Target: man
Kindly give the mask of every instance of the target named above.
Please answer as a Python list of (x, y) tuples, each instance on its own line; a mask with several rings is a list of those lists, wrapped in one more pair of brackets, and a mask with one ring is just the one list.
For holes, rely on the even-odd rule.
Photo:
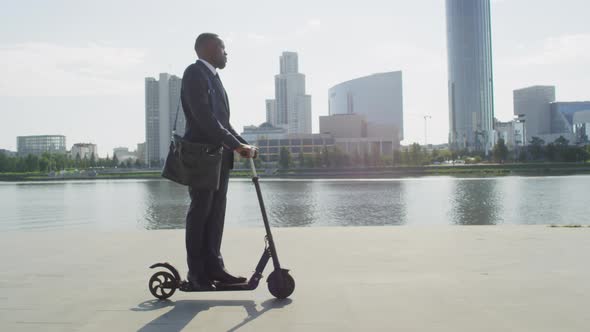
[(245, 282), (246, 278), (233, 276), (226, 270), (220, 250), (223, 230), (226, 205), (226, 197), (230, 170), (233, 166), (234, 151), (247, 158), (256, 153), (256, 148), (248, 144), (231, 126), (229, 120), (230, 113), (227, 95), (216, 70), (225, 68), (227, 57), (224, 44), (217, 34), (203, 33), (196, 39), (195, 50), (199, 59), (195, 63), (188, 66), (183, 75), (181, 94), (181, 101), (186, 120), (185, 139), (195, 142), (223, 145), (223, 153), (219, 187), (218, 191), (200, 190), (188, 187), (191, 202), (186, 219), (186, 238), (187, 260), (189, 270), (185, 287), (189, 290), (215, 290), (214, 282), (225, 283), (236, 283)]

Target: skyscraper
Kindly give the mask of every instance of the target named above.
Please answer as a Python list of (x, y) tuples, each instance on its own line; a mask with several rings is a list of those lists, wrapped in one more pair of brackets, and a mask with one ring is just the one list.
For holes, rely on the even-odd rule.
[(310, 134), (312, 130), (311, 117), (311, 96), (305, 94), (305, 75), (298, 72), (298, 55), (294, 52), (283, 52), (280, 58), (280, 73), (275, 76), (275, 100), (267, 100), (267, 114), (271, 112), (270, 116), (267, 115), (267, 120), (274, 125), (287, 129), (289, 134)]
[(493, 124), (494, 112), (490, 9), (490, 0), (446, 0), (447, 43), (448, 53), (448, 69), (449, 117), (449, 143), (452, 149), (467, 149), (471, 151), (483, 151), (487, 153), (492, 149), (493, 141)]
[(167, 156), (168, 150), (177, 109), (179, 107), (179, 111), (176, 134), (183, 136), (185, 128), (185, 121), (184, 114), (180, 105), (181, 78), (162, 72), (159, 76), (159, 81), (153, 78), (149, 77), (145, 79), (145, 96), (146, 118), (146, 163), (152, 166), (161, 165)]

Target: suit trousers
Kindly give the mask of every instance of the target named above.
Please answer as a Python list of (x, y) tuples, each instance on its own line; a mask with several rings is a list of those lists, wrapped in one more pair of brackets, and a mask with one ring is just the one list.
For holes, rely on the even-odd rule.
[(187, 262), (189, 270), (189, 278), (199, 278), (206, 277), (208, 269), (224, 268), (223, 258), (220, 251), (224, 226), (227, 193), (231, 164), (225, 157), (221, 166), (220, 178), (220, 183), (218, 191), (204, 190), (195, 190), (189, 186), (189, 193), (191, 200), (190, 206), (186, 218), (186, 233), (185, 237), (187, 254)]

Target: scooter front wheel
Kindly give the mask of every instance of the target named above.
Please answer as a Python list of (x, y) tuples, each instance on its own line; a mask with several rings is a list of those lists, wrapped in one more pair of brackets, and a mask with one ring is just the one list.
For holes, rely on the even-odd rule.
[(272, 271), (267, 280), (269, 290), (272, 295), (279, 299), (284, 299), (290, 296), (293, 292), (295, 288), (295, 282), (293, 278), (289, 273), (289, 270), (283, 269)]
[(166, 299), (170, 297), (175, 293), (178, 283), (175, 277), (171, 273), (163, 271), (154, 273), (149, 281), (148, 286), (150, 291), (153, 296), (157, 298), (162, 300)]

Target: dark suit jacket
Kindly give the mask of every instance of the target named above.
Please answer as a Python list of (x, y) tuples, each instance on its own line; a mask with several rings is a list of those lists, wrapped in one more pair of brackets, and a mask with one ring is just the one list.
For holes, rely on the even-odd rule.
[(198, 60), (197, 62), (188, 66), (185, 71), (182, 78), (181, 99), (182, 105), (186, 120), (186, 125), (184, 138), (192, 142), (205, 143), (223, 145), (224, 149), (224, 161), (229, 162), (233, 167), (233, 150), (238, 147), (241, 143), (248, 144), (233, 128), (229, 122), (230, 114), (228, 97), (221, 83), (213, 74), (205, 64)]

